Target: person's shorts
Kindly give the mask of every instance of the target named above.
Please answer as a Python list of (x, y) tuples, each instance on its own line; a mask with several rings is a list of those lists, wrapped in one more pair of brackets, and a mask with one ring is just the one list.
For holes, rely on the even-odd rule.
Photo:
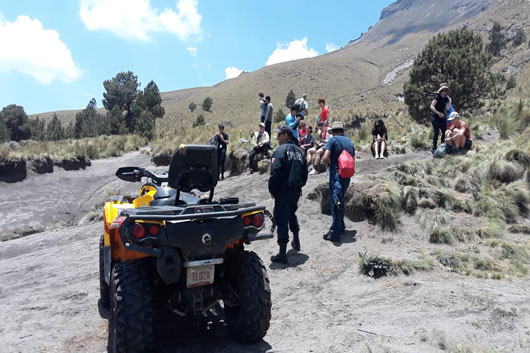
[(466, 138), (466, 139), (465, 143), (464, 148), (469, 150), (470, 149), (472, 148), (472, 141), (470, 141), (470, 140)]

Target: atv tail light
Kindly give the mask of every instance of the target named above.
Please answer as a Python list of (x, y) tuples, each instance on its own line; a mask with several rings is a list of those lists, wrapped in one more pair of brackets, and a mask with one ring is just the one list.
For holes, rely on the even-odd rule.
[(135, 224), (132, 231), (132, 234), (134, 238), (139, 239), (143, 238), (145, 234), (145, 230), (143, 226), (140, 224)]
[(243, 218), (244, 226), (246, 227), (251, 225), (252, 223), (252, 216), (246, 216), (244, 217)]
[(159, 226), (157, 225), (151, 225), (149, 228), (149, 233), (154, 236), (158, 235), (159, 231)]
[(257, 228), (259, 228), (263, 225), (264, 221), (264, 217), (262, 213), (257, 213), (252, 216), (252, 225)]

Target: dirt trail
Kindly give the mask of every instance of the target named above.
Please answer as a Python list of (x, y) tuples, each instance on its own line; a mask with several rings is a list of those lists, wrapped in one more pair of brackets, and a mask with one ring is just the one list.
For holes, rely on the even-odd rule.
[[(321, 237), (329, 227), (330, 217), (321, 214), (319, 203), (305, 200), (306, 195), (327, 178), (325, 173), (310, 177), (298, 212), (302, 230), (302, 252), (290, 255), (290, 264), (286, 267), (271, 264), (269, 259), (278, 249), (274, 240), (254, 243), (250, 248), (261, 256), (269, 270), (273, 300), (273, 315), (270, 329), (264, 340), (257, 345), (243, 346), (229, 340), (227, 328), (217, 319), (213, 319), (209, 327), (193, 328), (190, 322), (178, 320), (170, 316), (156, 329), (160, 334), (160, 353), (194, 352), (449, 352), (458, 343), (463, 348), (486, 349), (496, 352), (530, 352), (530, 279), (494, 281), (456, 275), (439, 268), (431, 272), (375, 280), (359, 275), (358, 253), (368, 251), (398, 258), (416, 259), (427, 246), (426, 236), (410, 218), (403, 217), (401, 230), (396, 233), (384, 233), (366, 222), (354, 223), (347, 221), (348, 236), (336, 245), (323, 241)], [(98, 238), (101, 232), (101, 223), (92, 223), (47, 231), (0, 243), (0, 307), (0, 340), (4, 352), (106, 352), (106, 322), (98, 313)], [(263, 203), (271, 208), (273, 203), (265, 188), (267, 176), (254, 174), (230, 178), (220, 182), (216, 192), (217, 196), (239, 196), (242, 201)], [(394, 157), (380, 161), (369, 159), (357, 161), (358, 179), (364, 174), (379, 173), (385, 168), (405, 161), (429, 158), (425, 152)], [(117, 161), (101, 166), (97, 174), (101, 177), (92, 190), (76, 190), (78, 194), (89, 195), (107, 180), (113, 180)], [(145, 156), (138, 155), (123, 159), (122, 164), (138, 164)], [(64, 185), (70, 176), (53, 173), (57, 178), (51, 185)], [(32, 182), (35, 194), (40, 188), (36, 177)], [(391, 242), (382, 242), (383, 238), (392, 238)]]
[(85, 213), (91, 211), (95, 204), (101, 200), (104, 189), (115, 189), (128, 186), (127, 183), (122, 182), (113, 175), (119, 166), (133, 165), (144, 166), (149, 164), (149, 156), (136, 151), (119, 157), (98, 160), (94, 160), (91, 166), (84, 170), (72, 171), (67, 171), (57, 167), (53, 173), (40, 175), (33, 174), (23, 181), (11, 184), (0, 182), (2, 201), (0, 205), (0, 228), (2, 232), (0, 236), (0, 241), (30, 233), (39, 232), (50, 228), (54, 228), (77, 224)]

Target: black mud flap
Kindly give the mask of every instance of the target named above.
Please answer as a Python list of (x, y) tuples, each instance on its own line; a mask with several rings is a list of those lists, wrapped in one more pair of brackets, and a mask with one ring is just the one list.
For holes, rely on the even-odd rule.
[(178, 252), (175, 248), (165, 247), (160, 249), (161, 251), (160, 255), (157, 261), (157, 269), (159, 274), (163, 281), (167, 284), (177, 283), (180, 278), (182, 267), (182, 261), (180, 256)]

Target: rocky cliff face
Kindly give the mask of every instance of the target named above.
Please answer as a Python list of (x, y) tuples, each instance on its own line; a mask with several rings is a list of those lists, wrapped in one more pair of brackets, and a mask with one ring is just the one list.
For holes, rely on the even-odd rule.
[(382, 20), (393, 15), (394, 14), (399, 11), (405, 10), (413, 5), (418, 0), (397, 0), (397, 1), (391, 4), (382, 10), (379, 21), (380, 20)]

